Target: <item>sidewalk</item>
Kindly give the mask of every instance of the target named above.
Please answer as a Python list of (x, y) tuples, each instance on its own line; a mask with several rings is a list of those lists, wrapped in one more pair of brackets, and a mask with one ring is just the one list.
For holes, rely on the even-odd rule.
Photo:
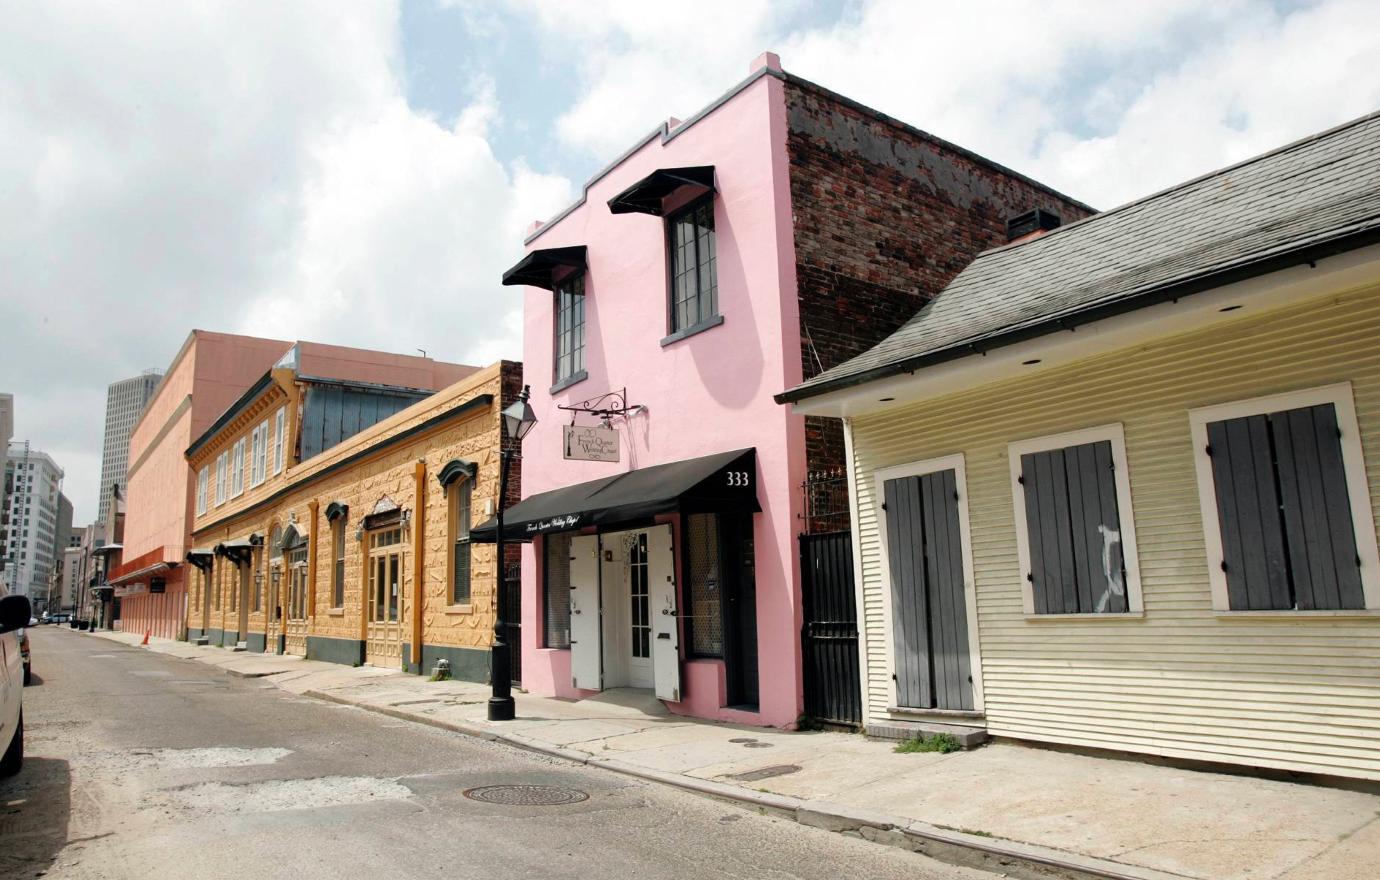
[[(1057, 876), (1143, 878), (1188, 877), (1209, 880), (1374, 880), (1380, 860), (1380, 796), (1295, 784), (1068, 754), (1001, 743), (968, 752), (896, 754), (892, 744), (845, 733), (780, 731), (706, 722), (666, 714), (662, 705), (635, 692), (613, 691), (578, 703), (515, 693), (518, 720), (499, 724), (485, 721), (488, 686), (456, 681), (434, 683), (401, 672), (218, 649), (153, 638), (149, 649), (218, 666), (230, 674), (264, 678), (287, 690), (565, 757), (580, 762), (794, 815), (797, 821), (921, 851), (945, 860), (1031, 877), (1052, 868)], [(137, 635), (104, 632), (94, 634), (136, 646)]]

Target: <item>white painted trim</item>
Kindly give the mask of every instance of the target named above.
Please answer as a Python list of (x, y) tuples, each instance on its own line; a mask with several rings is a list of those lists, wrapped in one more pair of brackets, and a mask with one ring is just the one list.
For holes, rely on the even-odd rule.
[(1111, 443), (1114, 467), (1114, 478), (1120, 524), (1123, 559), (1125, 567), (1128, 614), (1111, 612), (1074, 615), (1070, 614), (1045, 614), (1038, 617), (1062, 620), (1088, 616), (1108, 620), (1113, 620), (1143, 615), (1144, 610), (1135, 526), (1123, 426), (1120, 422), (1008, 443), (1011, 493), (1014, 514), (1024, 615), (1037, 617), (1033, 597), (1033, 587), (1028, 575), (1032, 569), (1023, 486), (1020, 482), (1022, 455), (1059, 449), (1107, 440)]
[[(965, 458), (961, 452), (951, 455), (878, 469), (874, 473), (875, 508), (881, 559), (879, 564), (884, 636), (888, 649), (884, 654), (886, 679), (892, 682), (895, 669), (893, 658), (895, 652), (892, 623), (890, 557), (887, 541), (887, 511), (882, 507), (885, 499), (884, 484), (888, 480), (954, 470), (958, 496), (958, 513), (964, 575), (964, 592), (968, 632), (974, 713), (985, 713), (985, 707), (975, 579), (968, 501)], [(888, 703), (895, 702), (894, 687)]]
[(861, 533), (859, 521), (858, 492), (856, 477), (858, 463), (855, 456), (852, 419), (842, 419), (844, 437), (846, 474), (848, 491), (852, 548), (852, 561), (855, 591), (855, 610), (857, 625), (858, 672), (860, 679), (860, 724), (866, 728), (870, 695), (865, 593), (861, 552)]
[[(1231, 610), (1225, 573), (1219, 565), (1224, 556), (1210, 456), (1205, 452), (1208, 445), (1207, 425), (1212, 422), (1276, 411), (1315, 406), (1330, 403), (1334, 405), (1341, 436), (1342, 458), (1358, 554), (1361, 559), (1362, 586), (1366, 610), (1380, 610), (1380, 557), (1363, 450), (1351, 382), (1334, 384), (1197, 408), (1188, 412), (1191, 432), (1213, 607), (1218, 612), (1261, 614), (1244, 609)], [(1298, 616), (1309, 612), (1285, 611), (1274, 613)]]

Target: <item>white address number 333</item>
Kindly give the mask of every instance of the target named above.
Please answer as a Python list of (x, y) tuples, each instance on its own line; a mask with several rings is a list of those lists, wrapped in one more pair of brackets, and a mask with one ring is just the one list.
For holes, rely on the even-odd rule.
[(744, 471), (726, 471), (727, 485), (731, 487), (745, 487), (750, 486), (749, 473)]

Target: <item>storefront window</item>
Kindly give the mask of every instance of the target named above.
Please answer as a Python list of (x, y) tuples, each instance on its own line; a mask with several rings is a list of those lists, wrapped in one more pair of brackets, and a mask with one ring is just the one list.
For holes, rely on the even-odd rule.
[(715, 514), (690, 514), (686, 519), (686, 560), (688, 615), (691, 655), (703, 657), (723, 657), (723, 624), (722, 599), (724, 588), (721, 565), (719, 517)]
[(545, 555), (544, 569), (545, 575), (545, 633), (544, 646), (550, 648), (570, 648), (570, 568), (571, 534), (554, 534), (544, 537)]

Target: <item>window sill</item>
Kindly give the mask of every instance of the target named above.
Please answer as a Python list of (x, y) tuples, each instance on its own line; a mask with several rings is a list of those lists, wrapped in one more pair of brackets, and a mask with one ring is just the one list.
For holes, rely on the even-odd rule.
[(1213, 616), (1222, 619), (1287, 619), (1310, 618), (1380, 618), (1380, 609), (1314, 610), (1235, 610), (1213, 609)]
[(718, 326), (724, 323), (723, 315), (715, 315), (698, 323), (674, 332), (660, 340), (660, 346), (665, 347)]
[(549, 393), (553, 395), (570, 387), (588, 378), (588, 374), (586, 370), (581, 370), (571, 375), (558, 381), (549, 387)]
[(1074, 613), (1063, 614), (1049, 613), (1044, 614), (1032, 613), (1024, 613), (1025, 619), (1030, 622), (1088, 621), (1144, 620), (1145, 612), (1143, 611)]
[(449, 605), (444, 608), (444, 613), (450, 615), (465, 615), (473, 613), (474, 607), (472, 603), (459, 604)]
[(327, 610), (328, 616), (336, 617), (340, 617), (344, 616), (344, 608), (332, 608)]
[(950, 720), (957, 719), (963, 719), (971, 721), (985, 721), (985, 712), (973, 710), (930, 709), (898, 706), (887, 706), (887, 712), (892, 715), (901, 716), (908, 718), (930, 718)]

